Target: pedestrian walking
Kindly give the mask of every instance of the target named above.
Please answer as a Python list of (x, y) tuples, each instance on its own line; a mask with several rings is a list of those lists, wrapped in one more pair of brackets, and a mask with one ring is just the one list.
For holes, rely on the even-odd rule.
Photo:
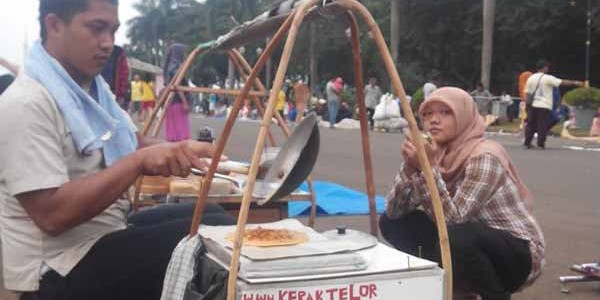
[(561, 79), (546, 73), (550, 71), (550, 64), (544, 60), (540, 60), (537, 65), (537, 72), (529, 77), (526, 84), (525, 89), (526, 94), (533, 94), (533, 100), (531, 104), (527, 104), (527, 123), (525, 135), (524, 147), (528, 149), (532, 148), (532, 139), (537, 132), (537, 146), (541, 149), (545, 149), (546, 139), (553, 106), (553, 88), (561, 86), (583, 86), (584, 82), (580, 81)]

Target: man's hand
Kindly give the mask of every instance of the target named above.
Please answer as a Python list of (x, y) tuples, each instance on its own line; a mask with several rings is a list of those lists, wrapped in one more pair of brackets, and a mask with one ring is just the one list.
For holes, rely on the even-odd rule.
[(201, 158), (212, 157), (214, 149), (212, 144), (189, 140), (176, 143), (164, 143), (151, 146), (139, 150), (139, 154), (141, 158), (141, 164), (140, 166), (142, 175), (148, 175), (152, 176), (161, 175), (166, 177), (174, 175), (174, 176), (187, 177), (190, 173), (191, 168), (205, 169), (209, 166), (206, 161)]
[[(411, 133), (409, 131), (405, 131), (405, 140), (401, 147), (401, 152), (405, 162), (404, 167), (404, 171), (407, 176), (412, 176), (416, 171), (421, 169), (418, 157), (416, 148), (412, 141)], [(424, 139), (424, 144), (425, 150), (429, 159), (431, 166), (435, 166), (435, 157), (438, 155), (439, 149), (435, 144), (436, 143), (431, 143)]]

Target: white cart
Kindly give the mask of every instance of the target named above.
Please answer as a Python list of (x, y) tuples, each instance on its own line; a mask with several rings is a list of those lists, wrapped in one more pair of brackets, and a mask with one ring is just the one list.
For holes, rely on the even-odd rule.
[[(369, 266), (366, 270), (351, 272), (306, 276), (251, 279), (239, 278), (237, 292), (237, 299), (244, 300), (384, 300), (439, 300), (444, 299), (444, 272), (436, 263), (421, 259), (396, 250), (380, 243), (373, 248), (359, 251), (369, 262)], [(228, 266), (220, 262), (209, 253), (209, 257), (226, 267)]]

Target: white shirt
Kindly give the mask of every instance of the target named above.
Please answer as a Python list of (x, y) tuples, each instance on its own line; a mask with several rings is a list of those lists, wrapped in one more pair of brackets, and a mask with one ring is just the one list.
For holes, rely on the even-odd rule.
[(96, 217), (55, 237), (47, 235), (39, 229), (25, 210), (14, 196), (27, 192), (53, 188), (57, 188), (73, 179), (98, 172), (104, 168), (102, 150), (97, 150), (88, 155), (80, 155), (76, 148), (69, 129), (57, 105), (45, 89), (40, 84), (21, 73), (0, 98), (0, 203), (1, 211), (0, 220), (3, 261), (4, 282), (6, 289), (14, 291), (34, 291), (38, 289), (41, 268), (44, 264), (64, 276), (70, 272), (100, 238), (112, 232), (126, 228), (126, 216), (130, 208), (128, 199), (120, 199)]
[[(525, 86), (525, 93), (532, 93), (535, 91), (534, 101), (532, 105), (533, 107), (547, 109), (552, 111), (553, 105), (553, 88), (561, 86), (562, 80), (551, 75), (539, 72), (530, 76)], [(536, 89), (539, 81), (539, 86), (536, 91)]]

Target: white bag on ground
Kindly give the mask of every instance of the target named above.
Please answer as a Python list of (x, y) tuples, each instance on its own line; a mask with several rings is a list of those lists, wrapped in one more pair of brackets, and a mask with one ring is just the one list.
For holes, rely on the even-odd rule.
[(393, 95), (388, 93), (382, 96), (380, 103), (376, 106), (375, 111), (373, 117), (374, 120), (386, 120), (392, 118), (401, 118), (400, 108), (394, 100), (393, 102)]

